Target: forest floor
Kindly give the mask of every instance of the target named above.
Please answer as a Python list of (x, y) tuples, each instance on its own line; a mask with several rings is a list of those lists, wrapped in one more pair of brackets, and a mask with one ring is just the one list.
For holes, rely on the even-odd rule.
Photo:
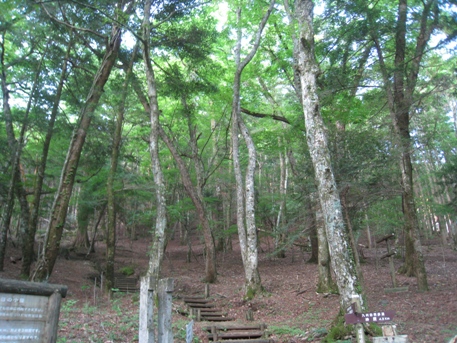
[[(337, 295), (316, 294), (317, 266), (306, 262), (310, 254), (297, 248), (287, 251), (286, 258), (274, 258), (271, 254), (272, 247), (262, 240), (259, 267), (265, 292), (249, 302), (243, 301), (243, 269), (238, 245), (234, 238), (233, 251), (218, 254), (218, 281), (210, 286), (211, 299), (238, 323), (248, 323), (244, 317), (249, 308), (253, 311), (255, 323), (266, 323), (271, 337), (277, 342), (320, 342), (320, 334), (328, 329), (339, 308), (339, 300)], [(423, 247), (430, 291), (418, 292), (416, 279), (397, 275), (397, 287), (408, 287), (408, 291), (388, 293), (384, 289), (392, 287), (388, 259), (377, 260), (376, 256), (380, 256), (386, 252), (385, 244), (375, 249), (364, 249), (366, 260), (362, 265), (366, 297), (369, 311), (395, 310), (394, 321), (397, 327), (397, 334), (408, 335), (409, 343), (447, 342), (457, 334), (457, 252), (443, 246), (438, 239), (423, 242)], [(69, 260), (59, 257), (49, 282), (68, 286), (68, 294), (62, 302), (57, 342), (104, 342), (137, 342), (139, 297), (138, 293), (114, 293), (110, 300), (94, 284), (93, 276), (104, 261), (104, 246), (102, 242), (97, 242), (94, 253), (86, 260), (72, 253)], [(205, 287), (203, 282), (204, 272), (203, 244), (196, 239), (192, 244), (192, 258), (190, 263), (186, 262), (187, 247), (179, 244), (178, 240), (171, 240), (167, 247), (162, 276), (174, 278), (173, 322), (175, 342), (185, 342), (185, 326), (191, 319), (177, 311), (183, 307), (181, 298), (186, 295), (203, 295)], [(145, 239), (133, 241), (121, 237), (117, 243), (116, 268), (132, 267), (137, 277), (146, 271), (148, 263), (147, 253), (149, 242)], [(14, 264), (7, 261), (5, 271), (0, 273), (1, 278), (18, 279), (21, 262)], [(201, 328), (209, 323), (195, 322), (194, 333), (201, 343), (208, 342)], [(9, 245), (6, 256), (18, 257), (21, 253)], [(401, 259), (395, 259), (396, 269), (401, 265)], [(352, 342), (350, 337), (343, 342)]]

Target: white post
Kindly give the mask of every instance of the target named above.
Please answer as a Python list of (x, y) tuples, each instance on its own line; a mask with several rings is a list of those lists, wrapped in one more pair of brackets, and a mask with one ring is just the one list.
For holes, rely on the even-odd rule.
[(149, 276), (141, 277), (140, 294), (140, 299), (139, 322), (139, 343), (155, 343), (153, 320), (154, 308), (154, 303), (153, 299), (154, 291), (154, 278)]
[[(365, 343), (365, 339), (364, 328), (362, 323), (357, 323), (356, 325), (355, 323), (356, 335), (357, 343)], [(361, 304), (359, 295), (352, 295), (352, 303), (355, 303), (355, 311), (359, 313), (361, 313)]]
[(158, 289), (159, 308), (158, 309), (158, 343), (173, 343), (172, 322), (172, 293), (174, 289), (174, 279), (169, 278), (159, 280)]

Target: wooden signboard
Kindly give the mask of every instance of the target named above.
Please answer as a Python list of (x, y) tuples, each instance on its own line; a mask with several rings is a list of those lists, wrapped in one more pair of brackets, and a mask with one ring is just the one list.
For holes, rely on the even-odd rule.
[(394, 314), (395, 316), (395, 311), (387, 310), (384, 311), (367, 313), (354, 313), (346, 314), (345, 316), (345, 320), (347, 324), (367, 323), (370, 322), (385, 322), (392, 321)]
[(66, 296), (67, 290), (66, 286), (41, 283), (37, 283), (14, 280), (8, 280), (0, 279), (0, 342), (17, 343), (55, 343), (57, 339), (57, 330), (61, 298)]

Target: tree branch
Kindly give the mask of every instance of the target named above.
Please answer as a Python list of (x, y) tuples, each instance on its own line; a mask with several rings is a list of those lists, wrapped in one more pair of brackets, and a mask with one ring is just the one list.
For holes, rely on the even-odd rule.
[(261, 118), (270, 118), (277, 121), (281, 121), (290, 125), (292, 125), (290, 121), (286, 118), (285, 117), (272, 114), (267, 114), (255, 112), (253, 112), (247, 109), (243, 108), (241, 108), (241, 112), (249, 115), (254, 117)]

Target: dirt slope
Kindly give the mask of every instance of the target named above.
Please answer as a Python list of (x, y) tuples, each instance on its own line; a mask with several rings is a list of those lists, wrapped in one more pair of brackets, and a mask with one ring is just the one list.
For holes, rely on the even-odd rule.
[[(262, 241), (260, 259), (260, 272), (266, 292), (249, 303), (242, 300), (243, 271), (238, 247), (235, 239), (232, 251), (218, 254), (218, 282), (210, 286), (211, 296), (218, 305), (238, 322), (246, 322), (245, 315), (249, 308), (254, 312), (254, 321), (268, 324), (272, 337), (279, 342), (319, 342), (319, 336), (329, 325), (338, 310), (338, 296), (317, 294), (315, 290), (317, 275), (317, 266), (306, 263), (310, 253), (296, 249), (287, 252), (286, 259), (275, 259), (269, 253), (272, 247)], [(392, 287), (387, 259), (376, 262), (376, 257), (383, 254), (386, 249), (365, 249), (366, 262), (362, 265), (369, 311), (396, 310), (395, 320), (398, 333), (407, 335), (411, 343), (448, 342), (451, 337), (457, 335), (457, 253), (440, 245), (438, 240), (424, 243), (424, 249), (430, 292), (418, 292), (415, 279), (397, 275), (398, 286), (408, 287), (408, 291), (399, 293), (385, 293), (384, 289)], [(59, 342), (137, 342), (138, 294), (115, 294), (111, 300), (101, 294), (100, 289), (94, 286), (93, 274), (103, 265), (104, 245), (98, 241), (95, 253), (86, 260), (72, 252), (69, 260), (59, 259), (49, 282), (67, 285), (70, 290), (62, 305), (59, 334)], [(204, 285), (201, 281), (204, 276), (203, 245), (197, 240), (193, 241), (191, 263), (186, 263), (186, 247), (180, 245), (176, 240), (169, 243), (164, 264), (163, 276), (175, 279), (174, 305), (175, 341), (184, 341), (184, 327), (191, 320), (179, 313), (183, 307), (180, 298), (185, 295), (203, 294)], [(145, 239), (133, 241), (123, 238), (118, 241), (117, 256), (117, 269), (127, 266), (133, 267), (137, 277), (147, 269), (147, 250), (149, 242)], [(20, 261), (14, 264), (7, 261), (5, 271), (0, 274), (1, 278), (19, 278)], [(202, 342), (207, 340), (200, 328), (206, 323), (196, 323), (195, 332)], [(10, 246), (7, 251), (7, 257), (18, 257), (21, 253)], [(396, 267), (401, 266), (401, 260), (395, 260)]]

